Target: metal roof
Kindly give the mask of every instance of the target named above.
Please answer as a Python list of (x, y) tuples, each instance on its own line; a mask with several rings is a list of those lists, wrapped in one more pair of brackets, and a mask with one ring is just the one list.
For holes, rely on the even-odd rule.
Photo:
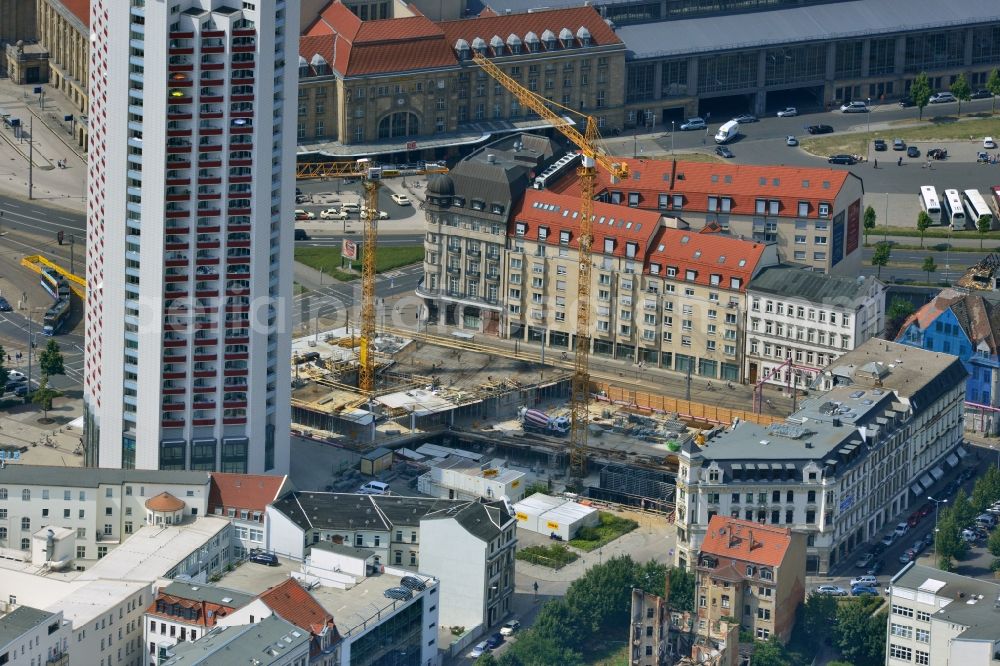
[(853, 307), (864, 301), (867, 294), (877, 281), (874, 277), (860, 277), (835, 276), (788, 266), (775, 266), (766, 268), (751, 280), (747, 288), (748, 292), (757, 292), (805, 300), (815, 304), (825, 304), (843, 308), (847, 306)]
[(5, 647), (33, 628), (49, 621), (56, 614), (26, 606), (20, 606), (0, 619), (0, 648)]
[[(625, 26), (618, 29), (617, 34), (626, 43), (630, 58), (637, 59), (767, 47), (778, 45), (875, 36), (919, 31), (940, 30), (950, 27), (983, 24), (1000, 21), (1000, 5), (994, 0), (956, 0), (946, 3), (935, 0), (857, 0), (849, 2), (730, 15), (704, 17)], [(504, 0), (498, 7), (531, 5), (538, 0)], [(545, 0), (550, 7), (576, 3), (557, 0)]]
[(186, 485), (208, 485), (210, 481), (210, 473), (205, 471), (169, 471), (133, 469), (129, 470), (105, 468), (90, 468), (13, 464), (0, 468), (0, 484), (16, 484), (20, 486), (43, 485), (49, 487), (65, 487), (78, 488), (95, 487), (106, 484), (119, 485), (126, 483), (152, 483)]

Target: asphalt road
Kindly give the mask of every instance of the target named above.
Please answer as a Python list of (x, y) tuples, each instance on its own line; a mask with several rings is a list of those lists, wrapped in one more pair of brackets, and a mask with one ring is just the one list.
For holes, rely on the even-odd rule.
[(63, 230), (67, 237), (71, 234), (80, 234), (79, 240), (82, 244), (86, 227), (86, 216), (82, 213), (78, 214), (0, 195), (0, 231), (5, 232), (15, 230), (30, 230), (35, 233), (49, 234), (54, 240), (58, 231)]

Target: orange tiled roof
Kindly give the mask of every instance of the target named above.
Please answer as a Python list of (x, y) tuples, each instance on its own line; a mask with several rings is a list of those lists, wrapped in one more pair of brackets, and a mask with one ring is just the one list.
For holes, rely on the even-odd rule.
[(284, 620), (316, 635), (321, 634), (329, 624), (334, 631), (333, 619), (315, 599), (294, 579), (290, 578), (281, 583), (264, 591), (259, 597), (270, 609)]
[[(570, 231), (570, 247), (578, 248), (580, 199), (543, 190), (528, 189), (515, 207), (508, 228), (508, 236), (517, 236), (518, 225), (522, 225), (523, 237), (532, 240), (539, 240), (539, 229), (547, 229), (546, 242), (552, 245), (560, 245), (560, 231)], [(658, 229), (661, 217), (659, 213), (594, 201), (593, 213), (594, 217), (592, 249), (596, 253), (603, 253), (605, 239), (615, 239), (613, 256), (625, 257), (626, 253), (626, 241), (635, 241), (638, 245), (635, 257), (637, 261), (642, 262)]]
[(791, 542), (791, 533), (790, 529), (727, 517), (715, 514), (710, 521), (706, 535), (701, 547), (701, 553), (731, 558), (750, 563), (775, 567), (780, 566)]
[(90, 0), (55, 0), (55, 4), (61, 5), (78, 19), (86, 26), (90, 27)]
[[(766, 247), (764, 243), (755, 242), (717, 233), (700, 233), (682, 229), (663, 228), (654, 245), (648, 261), (650, 272), (665, 276), (667, 268), (675, 268), (678, 279), (708, 286), (712, 284), (713, 276), (718, 276), (718, 285), (724, 288), (744, 291), (747, 284), (756, 272)], [(685, 280), (688, 269), (696, 272), (694, 280)], [(737, 286), (731, 283), (734, 279), (739, 281)]]
[[(708, 211), (708, 196), (728, 197), (732, 199), (732, 214), (750, 216), (756, 213), (756, 199), (775, 199), (781, 201), (778, 217), (802, 217), (798, 215), (798, 201), (810, 202), (808, 217), (818, 218), (818, 208), (815, 204), (821, 201), (832, 203), (850, 176), (848, 171), (814, 167), (799, 167), (740, 165), (718, 162), (690, 162), (666, 160), (652, 160), (615, 157), (615, 161), (625, 162), (630, 166), (631, 175), (629, 180), (613, 185), (606, 170), (598, 169), (597, 192), (639, 192), (639, 208), (655, 209), (659, 207), (659, 194), (680, 194), (684, 196), (683, 211)], [(550, 186), (553, 190), (573, 194), (579, 193), (579, 182), (575, 174), (569, 174)]]
[(217, 507), (230, 507), (263, 512), (268, 504), (277, 499), (288, 478), (284, 476), (277, 476), (223, 473), (212, 473), (208, 506), (209, 514)]

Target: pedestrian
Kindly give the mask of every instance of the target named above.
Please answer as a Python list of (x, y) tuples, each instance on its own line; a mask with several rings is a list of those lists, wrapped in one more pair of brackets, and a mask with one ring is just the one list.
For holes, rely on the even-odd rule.
[(877, 169), (878, 167), (878, 163), (877, 158), (878, 157), (874, 158), (874, 168)]
[(898, 159), (897, 164), (897, 166), (901, 166), (903, 161), (903, 159), (901, 155)]

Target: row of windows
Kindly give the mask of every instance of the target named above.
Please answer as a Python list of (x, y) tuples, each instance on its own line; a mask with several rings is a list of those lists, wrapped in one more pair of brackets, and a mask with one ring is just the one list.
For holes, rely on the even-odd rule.
[[(21, 489), (21, 497), (22, 501), (31, 501), (32, 495), (32, 491), (28, 488)], [(52, 495), (49, 489), (42, 489), (40, 498), (44, 500), (53, 499)], [(4, 487), (0, 487), (0, 500), (7, 500), (9, 496), (8, 488)], [(62, 496), (64, 501), (72, 501), (73, 492), (70, 490), (63, 490)], [(105, 498), (112, 498), (115, 496), (113, 487), (105, 487)], [(87, 501), (87, 491), (81, 489), (78, 494), (78, 501)], [(133, 486), (125, 486), (125, 496), (133, 496)], [(145, 497), (145, 486), (139, 486), (139, 497)], [(186, 497), (193, 497), (195, 494), (195, 490), (186, 490)]]

